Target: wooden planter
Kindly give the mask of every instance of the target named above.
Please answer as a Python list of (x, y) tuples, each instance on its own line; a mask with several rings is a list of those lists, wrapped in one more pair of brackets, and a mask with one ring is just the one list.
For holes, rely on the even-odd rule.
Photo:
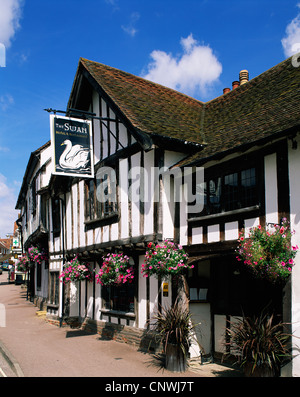
[(167, 370), (174, 372), (185, 372), (187, 367), (187, 354), (182, 351), (181, 347), (175, 344), (168, 344), (166, 347), (166, 355), (165, 366)]

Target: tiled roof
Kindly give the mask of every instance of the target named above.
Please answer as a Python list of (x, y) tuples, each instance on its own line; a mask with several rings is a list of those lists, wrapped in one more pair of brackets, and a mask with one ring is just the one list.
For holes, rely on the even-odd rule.
[(223, 152), (267, 138), (273, 137), (277, 134), (295, 127), (300, 127), (300, 67), (296, 68), (291, 64), (291, 57), (281, 63), (226, 94), (219, 97), (205, 104), (204, 120), (202, 133), (205, 137), (207, 145), (201, 153), (196, 154), (189, 160), (201, 160)]
[(300, 124), (300, 69), (293, 66), (290, 58), (286, 60), (237, 88), (209, 102), (204, 103), (173, 90), (117, 69), (81, 58), (79, 63), (111, 99), (136, 129), (153, 136), (164, 136), (206, 145), (204, 149), (191, 156), (188, 161), (201, 161), (222, 152), (272, 136)]
[(114, 68), (98, 63), (81, 58), (80, 62), (99, 85), (110, 97), (135, 128), (145, 133), (168, 137), (203, 144), (203, 138), (200, 131), (202, 102), (168, 88)]

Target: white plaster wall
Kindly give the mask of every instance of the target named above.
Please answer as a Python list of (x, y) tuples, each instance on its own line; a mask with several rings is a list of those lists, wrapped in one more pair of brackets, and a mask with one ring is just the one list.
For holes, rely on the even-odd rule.
[(84, 221), (84, 211), (85, 207), (84, 202), (84, 181), (80, 181), (78, 185), (79, 189), (79, 199), (80, 197), (79, 204), (79, 245), (81, 246), (85, 244), (85, 240)]
[(277, 189), (277, 172), (276, 157), (275, 153), (264, 157), (266, 158), (264, 159), (265, 173), (265, 196), (266, 218), (266, 223), (278, 223), (278, 212)]
[[(100, 311), (102, 307), (101, 290), (101, 284), (96, 283), (95, 286), (95, 312), (94, 314), (95, 320), (99, 321), (100, 319), (100, 315), (101, 315)], [(97, 262), (95, 270), (95, 274), (97, 274), (99, 271), (100, 267)]]
[(248, 235), (250, 231), (250, 229), (258, 226), (259, 224), (259, 218), (254, 218), (250, 219), (246, 219), (245, 222), (245, 234)]
[[(93, 142), (94, 160), (94, 164), (96, 164), (100, 159), (100, 147), (101, 143), (100, 130), (100, 120), (94, 119), (93, 122)], [(93, 111), (96, 115), (96, 117), (99, 117), (99, 105), (100, 101), (99, 94), (95, 91), (93, 91)]]
[(238, 239), (238, 222), (231, 222), (225, 224), (225, 240), (233, 240)]
[(86, 316), (90, 318), (93, 318), (93, 305), (94, 301), (93, 294), (93, 282), (87, 282), (87, 301)]
[(78, 287), (78, 283), (72, 282), (70, 284), (70, 316), (77, 317), (79, 314), (78, 300), (79, 298)]
[(187, 204), (185, 198), (187, 195), (186, 193), (187, 189), (186, 185), (182, 185), (182, 196), (180, 208), (180, 228), (179, 226), (180, 232), (180, 244), (183, 245), (187, 245), (188, 239), (187, 220)]
[(130, 175), (132, 179), (130, 201), (131, 199), (131, 221), (130, 219), (132, 230), (132, 236), (134, 237), (140, 235), (140, 202), (139, 198), (140, 194), (140, 185), (141, 181), (140, 168), (140, 164), (141, 154), (136, 152), (131, 158), (131, 167), (132, 167)]
[(77, 248), (78, 246), (78, 226), (77, 228), (78, 222), (78, 212), (77, 208), (78, 202), (78, 185), (76, 184), (75, 183), (72, 187), (73, 209), (72, 207), (73, 215), (73, 248)]
[(210, 303), (190, 303), (189, 307), (192, 315), (192, 321), (195, 326), (196, 324), (196, 334), (197, 340), (200, 346), (201, 353), (205, 355), (211, 353), (211, 322)]
[(72, 247), (72, 212), (71, 197), (71, 193), (68, 192), (66, 195), (66, 200), (65, 204), (66, 208), (66, 228), (65, 233), (66, 237), (65, 242), (66, 240), (66, 249), (71, 249)]
[(154, 198), (153, 194), (154, 190), (154, 173), (149, 172), (154, 165), (154, 150), (144, 153), (144, 168), (148, 171), (144, 177), (145, 198), (144, 199), (144, 235), (148, 235), (153, 233), (153, 208)]
[(203, 242), (203, 227), (192, 228), (192, 244), (202, 244)]
[[(297, 245), (300, 249), (300, 186), (299, 182), (300, 160), (300, 151), (299, 138), (298, 140), (298, 146), (297, 150), (294, 150), (289, 147), (289, 166), (290, 188), (290, 213), (291, 229), (296, 231), (292, 239), (292, 245)], [(299, 250), (295, 258), (295, 265), (292, 271), (292, 277), (291, 281), (292, 289), (292, 316), (291, 320), (292, 324), (292, 329), (294, 336), (292, 341), (295, 346), (300, 346), (299, 340), (300, 334), (300, 252)], [(300, 354), (292, 360), (292, 376), (296, 377), (300, 377)]]
[(156, 277), (152, 276), (150, 278), (150, 291), (149, 295), (150, 305), (150, 320), (158, 309), (159, 309), (158, 304), (158, 281)]
[(120, 176), (119, 193), (120, 201), (119, 206), (120, 204), (121, 219), (120, 223), (121, 231), (121, 238), (125, 238), (129, 236), (129, 227), (128, 204), (128, 161), (127, 159), (123, 159), (119, 161)]
[[(108, 132), (106, 127), (102, 124), (102, 129), (103, 137), (102, 135), (103, 140), (102, 144), (103, 150), (103, 154), (102, 159), (106, 158), (108, 154)], [(106, 103), (102, 98), (101, 100), (101, 113), (102, 117), (108, 117), (107, 111), (107, 107)]]
[(147, 302), (146, 291), (146, 277), (143, 277), (142, 273), (141, 272), (141, 267), (144, 261), (144, 257), (142, 254), (140, 257), (139, 255), (139, 259), (138, 278), (139, 276), (138, 283), (139, 287), (138, 292), (138, 326), (140, 328), (144, 328), (146, 325), (147, 319), (146, 306)]
[(208, 237), (208, 243), (215, 242), (221, 241), (220, 240), (220, 232), (219, 225), (210, 225), (212, 226), (208, 226), (208, 233), (207, 231)]
[(78, 281), (79, 284), (80, 282), (80, 291), (79, 289), (80, 297), (80, 315), (83, 319), (84, 318), (86, 313), (85, 298), (86, 291), (85, 281)]

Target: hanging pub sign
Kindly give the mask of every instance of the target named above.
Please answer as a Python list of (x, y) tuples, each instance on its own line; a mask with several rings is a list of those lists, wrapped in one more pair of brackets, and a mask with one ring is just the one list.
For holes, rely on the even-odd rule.
[(92, 142), (92, 128), (91, 121), (87, 120), (58, 116), (54, 115), (50, 115), (51, 142), (52, 148), (53, 174), (58, 175), (85, 177), (94, 177)]

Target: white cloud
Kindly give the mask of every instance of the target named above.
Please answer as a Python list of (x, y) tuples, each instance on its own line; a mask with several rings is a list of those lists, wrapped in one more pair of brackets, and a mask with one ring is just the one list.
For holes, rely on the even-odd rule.
[(210, 47), (206, 45), (201, 45), (194, 39), (192, 33), (187, 37), (181, 39), (181, 44), (184, 52), (178, 57), (172, 55), (160, 50), (154, 50), (150, 55), (153, 61), (147, 67), (148, 71), (141, 75), (147, 79), (177, 90), (190, 95), (194, 95), (198, 93), (206, 95), (209, 87), (217, 81), (222, 71), (222, 66)]
[[(289, 57), (299, 52), (300, 52), (300, 12), (298, 12), (297, 16), (287, 25), (286, 30), (286, 35), (281, 41), (283, 47), (284, 53), (286, 57)], [(296, 7), (300, 8), (300, 3), (298, 3)]]
[(11, 150), (9, 148), (0, 146), (0, 152), (8, 152)]
[(4, 239), (7, 233), (13, 233), (14, 223), (17, 218), (17, 212), (15, 209), (16, 201), (16, 197), (13, 188), (9, 187), (8, 182), (7, 184), (7, 179), (4, 175), (0, 174), (0, 233), (0, 237)]
[(22, 3), (23, 5), (23, 0), (1, 0), (0, 5), (0, 42), (7, 47), (9, 47), (17, 29), (20, 27), (21, 9)]
[(137, 32), (137, 30), (135, 27), (136, 22), (140, 19), (140, 14), (136, 12), (133, 12), (130, 17), (130, 21), (128, 25), (124, 26), (123, 24), (121, 27), (123, 30), (125, 32), (131, 36), (134, 37)]
[(10, 94), (7, 94), (0, 96), (0, 109), (4, 111), (7, 110), (7, 109), (10, 105), (14, 104), (14, 99)]

